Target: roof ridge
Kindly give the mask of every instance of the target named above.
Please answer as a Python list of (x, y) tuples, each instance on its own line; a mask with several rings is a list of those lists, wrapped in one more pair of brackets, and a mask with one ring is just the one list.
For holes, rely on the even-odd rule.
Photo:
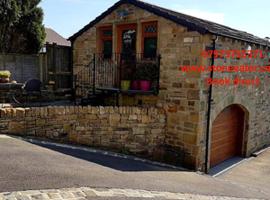
[[(160, 9), (166, 10), (174, 13), (177, 15), (187, 16), (188, 17), (201, 21), (209, 23), (213, 23), (211, 24), (216, 25), (228, 28), (229, 29), (234, 31), (238, 31), (249, 35), (260, 39), (264, 40), (264, 39), (251, 33), (249, 33), (245, 31), (240, 30), (226, 25), (215, 22), (208, 20), (200, 18), (194, 16), (179, 12), (175, 10), (170, 9), (162, 7), (158, 5), (150, 3), (145, 1), (137, 0), (131, 0), (129, 1), (134, 1), (141, 2), (145, 4), (147, 4), (151, 6), (154, 6)], [(201, 26), (193, 22), (189, 22), (189, 23), (193, 23), (199, 26)], [(178, 18), (179, 18), (179, 16), (175, 16)], [(211, 32), (211, 30), (208, 30), (207, 28), (207, 30)]]
[(57, 43), (58, 45), (69, 46), (70, 46), (70, 42), (64, 37), (52, 28), (46, 27), (45, 28), (46, 36), (45, 41), (51, 44), (53, 43)]
[(178, 24), (186, 27), (190, 30), (196, 31), (202, 34), (209, 33), (232, 38), (248, 42), (262, 45), (266, 46), (268, 44), (265, 39), (259, 37), (247, 32), (232, 28), (231, 27), (214, 22), (189, 15), (165, 8), (140, 0), (120, 0), (113, 5), (100, 15), (68, 39), (74, 41), (77, 37), (104, 18), (106, 16), (110, 14), (121, 5), (127, 3), (148, 11), (154, 14), (162, 17), (174, 22)]

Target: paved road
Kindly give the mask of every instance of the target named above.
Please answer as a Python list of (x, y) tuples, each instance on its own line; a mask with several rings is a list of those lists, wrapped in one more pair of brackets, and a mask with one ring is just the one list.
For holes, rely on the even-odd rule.
[(255, 187), (259, 189), (261, 193), (263, 193), (270, 198), (270, 148), (268, 148), (268, 149), (262, 152), (258, 157), (249, 159), (247, 162), (244, 162), (225, 173), (218, 177), (220, 179), (229, 181), (247, 188), (253, 188)]
[(53, 200), (51, 199), (58, 200), (87, 200), (98, 199), (102, 200), (106, 199), (117, 200), (121, 199), (122, 200), (132, 200), (137, 199), (144, 200), (148, 199), (159, 200), (175, 200), (179, 199), (184, 200), (249, 200), (251, 199), (219, 196), (212, 196), (178, 193), (163, 192), (153, 191), (138, 190), (124, 189), (98, 189), (86, 187), (80, 188), (70, 188), (55, 190), (47, 190), (29, 191), (25, 191), (9, 193), (0, 193), (0, 199), (9, 200)]
[(260, 198), (267, 199), (270, 195), (262, 191), (257, 187), (245, 187), (247, 185), (235, 184), (233, 180), (225, 180), (222, 178), (216, 178), (200, 175), (196, 173), (187, 171), (176, 171), (173, 169), (126, 158), (121, 158), (102, 154), (98, 152), (91, 152), (45, 144), (41, 145), (33, 144), (18, 139), (0, 136), (0, 192), (13, 191), (48, 189), (68, 188), (77, 187), (110, 188), (135, 189), (141, 189), (151, 191), (174, 192), (215, 196), (228, 196), (237, 197)]

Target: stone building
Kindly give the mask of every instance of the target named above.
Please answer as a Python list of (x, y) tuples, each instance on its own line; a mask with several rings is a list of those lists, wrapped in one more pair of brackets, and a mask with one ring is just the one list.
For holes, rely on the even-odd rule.
[[(218, 24), (186, 15), (137, 0), (121, 0), (103, 13), (71, 37), (68, 39), (72, 42), (73, 52), (73, 70), (76, 77), (77, 95), (83, 98), (87, 95), (98, 92), (110, 95), (116, 93), (118, 104), (123, 105), (157, 107), (164, 109), (166, 113), (166, 127), (163, 150), (167, 160), (176, 164), (182, 157), (184, 165), (201, 170), (208, 169), (234, 156), (247, 157), (270, 143), (270, 105), (269, 84), (267, 72), (245, 72), (241, 71), (227, 72), (220, 72), (200, 71), (186, 72), (179, 70), (179, 66), (264, 66), (268, 64), (268, 58), (257, 56), (242, 58), (238, 58), (234, 56), (202, 56), (202, 52), (210, 50), (241, 50), (250, 53), (251, 49), (258, 49), (265, 53), (269, 45), (268, 41), (242, 31), (237, 30)], [(121, 90), (121, 80), (136, 80), (132, 77), (143, 60), (145, 65), (152, 60), (158, 69), (157, 82), (153, 81), (154, 89), (140, 91), (136, 89)], [(212, 77), (217, 78), (226, 78), (232, 80), (238, 77), (242, 80), (260, 80), (260, 84), (246, 85), (241, 84), (237, 85), (208, 85), (205, 80)], [(134, 55), (127, 57), (120, 57), (124, 54)], [(119, 63), (122, 64), (124, 59), (124, 63), (119, 69)]]

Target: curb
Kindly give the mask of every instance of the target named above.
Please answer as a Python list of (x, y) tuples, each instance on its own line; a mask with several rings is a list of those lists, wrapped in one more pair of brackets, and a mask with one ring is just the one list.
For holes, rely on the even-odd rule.
[(258, 151), (251, 154), (252, 157), (257, 157), (261, 154), (268, 150), (269, 148), (270, 150), (270, 146), (269, 146), (267, 147), (266, 147)]

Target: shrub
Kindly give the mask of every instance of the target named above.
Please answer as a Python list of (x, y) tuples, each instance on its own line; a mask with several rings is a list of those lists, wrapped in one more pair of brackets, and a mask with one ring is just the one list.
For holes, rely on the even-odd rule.
[(10, 78), (11, 74), (10, 71), (0, 71), (0, 78)]
[(142, 62), (137, 65), (137, 67), (136, 72), (134, 78), (136, 80), (144, 80), (155, 81), (158, 77), (158, 69), (156, 63), (148, 62)]

